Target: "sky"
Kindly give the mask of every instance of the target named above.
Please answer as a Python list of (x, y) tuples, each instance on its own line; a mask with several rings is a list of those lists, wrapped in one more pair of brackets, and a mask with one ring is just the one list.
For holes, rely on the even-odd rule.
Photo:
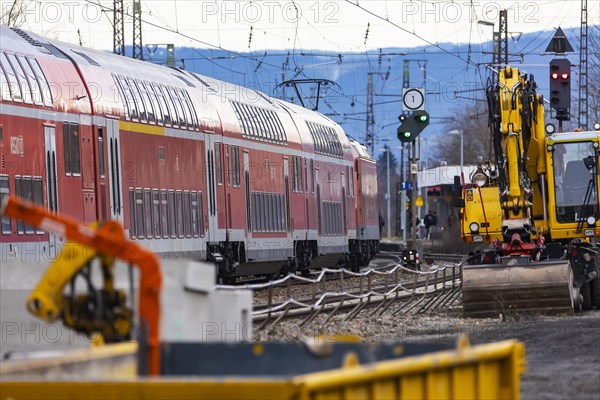
[[(579, 26), (581, 0), (524, 1), (520, 0), (475, 1), (457, 0), (426, 1), (388, 0), (326, 0), (240, 1), (141, 0), (143, 27), (143, 41), (145, 45), (173, 43), (178, 46), (232, 50), (236, 52), (255, 52), (265, 50), (293, 50), (297, 52), (312, 50), (339, 52), (360, 52), (389, 47), (414, 47), (444, 43), (481, 43), (491, 40), (493, 31), (498, 29), (498, 16), (501, 9), (508, 9), (508, 29), (512, 37), (518, 39), (519, 34), (553, 29), (559, 26), (566, 28)], [(98, 49), (112, 50), (112, 8), (113, 0), (41, 1), (17, 0), (24, 11), (19, 20), (20, 27), (49, 37)], [(132, 0), (124, 0), (126, 45), (132, 44)], [(588, 24), (600, 24), (600, 0), (590, 0), (588, 4)], [(0, 8), (3, 14), (12, 7), (14, 1), (0, 0)]]

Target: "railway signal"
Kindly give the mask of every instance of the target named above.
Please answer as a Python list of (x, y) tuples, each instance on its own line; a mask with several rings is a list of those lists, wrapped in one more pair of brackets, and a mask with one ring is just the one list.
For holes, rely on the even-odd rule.
[(403, 114), (399, 117), (401, 124), (397, 131), (397, 136), (400, 141), (405, 143), (408, 142), (412, 142), (429, 124), (429, 115), (426, 111), (422, 110), (417, 110), (408, 115)]
[(567, 59), (553, 59), (550, 63), (550, 106), (556, 110), (556, 118), (559, 120), (570, 120), (571, 87), (570, 83), (571, 73), (571, 62)]

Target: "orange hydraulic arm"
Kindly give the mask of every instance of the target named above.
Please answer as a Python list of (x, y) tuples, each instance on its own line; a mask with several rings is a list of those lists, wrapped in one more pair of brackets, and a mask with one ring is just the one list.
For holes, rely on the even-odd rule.
[(160, 309), (160, 292), (162, 280), (158, 258), (151, 252), (125, 238), (124, 231), (119, 223), (112, 221), (103, 222), (96, 228), (84, 225), (75, 219), (67, 216), (54, 214), (45, 209), (18, 198), (12, 196), (6, 199), (0, 210), (0, 215), (4, 215), (21, 220), (26, 223), (45, 230), (54, 232), (73, 242), (93, 248), (97, 253), (105, 257), (112, 257), (137, 266), (140, 270), (139, 307), (140, 326), (146, 329), (148, 334), (148, 358), (149, 374), (158, 375), (160, 370), (159, 333)]

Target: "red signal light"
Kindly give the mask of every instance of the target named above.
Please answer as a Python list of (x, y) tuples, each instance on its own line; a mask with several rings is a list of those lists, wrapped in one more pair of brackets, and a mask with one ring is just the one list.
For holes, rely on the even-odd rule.
[(564, 80), (568, 79), (569, 75), (568, 73), (562, 73), (561, 78), (562, 76), (563, 81)]
[(559, 74), (557, 73), (552, 73), (551, 76), (552, 79), (554, 80), (558, 79)]

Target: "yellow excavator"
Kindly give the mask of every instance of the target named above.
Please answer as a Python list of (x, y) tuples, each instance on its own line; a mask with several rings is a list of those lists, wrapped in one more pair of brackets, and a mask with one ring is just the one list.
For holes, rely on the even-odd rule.
[(460, 208), (462, 237), (465, 242), (479, 246), (466, 257), (463, 270), (463, 310), (466, 317), (487, 317), (519, 313), (549, 314), (568, 313), (584, 309), (600, 308), (600, 229), (599, 190), (600, 126), (596, 125), (593, 131), (583, 131), (556, 133), (544, 124), (543, 97), (537, 93), (535, 78), (508, 66), (499, 71), (497, 83), (486, 90), (493, 147), (495, 160), (484, 162), (480, 157), (476, 170), (468, 177), (455, 177), (453, 204)]

